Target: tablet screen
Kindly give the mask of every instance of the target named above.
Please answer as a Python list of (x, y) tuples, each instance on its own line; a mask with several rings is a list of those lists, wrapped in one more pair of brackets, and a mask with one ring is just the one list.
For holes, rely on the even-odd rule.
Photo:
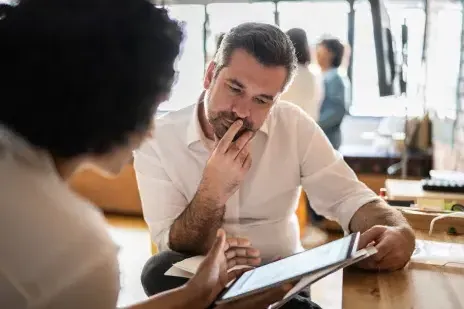
[(353, 234), (343, 238), (315, 248), (310, 250), (305, 251), (275, 262), (256, 268), (245, 273), (220, 297), (220, 300), (226, 300), (230, 298), (234, 298), (253, 291), (260, 290), (267, 287), (320, 270), (329, 266), (342, 262), (351, 257), (352, 250), (351, 246), (353, 238), (357, 234)]

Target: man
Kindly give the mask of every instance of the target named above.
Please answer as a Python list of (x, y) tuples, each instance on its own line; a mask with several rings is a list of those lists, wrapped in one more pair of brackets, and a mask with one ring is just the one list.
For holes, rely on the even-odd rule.
[(338, 150), (341, 145), (342, 139), (341, 129), (340, 128), (344, 117), (350, 105), (351, 100), (351, 96), (349, 92), (350, 86), (350, 82), (347, 76), (339, 73), (339, 68), (344, 60), (345, 54), (350, 52), (345, 50), (345, 46), (336, 38), (324, 38), (317, 46), (317, 59), (323, 73), (324, 82), (325, 96), (320, 109), (320, 114), (318, 122), (319, 125), (327, 136), (333, 147)]
[[(376, 256), (361, 265), (365, 268), (379, 270), (395, 270), (403, 267), (409, 260), (414, 248), (414, 234), (402, 215), (388, 206), (361, 182), (330, 144), (321, 129), (299, 108), (292, 104), (279, 101), (279, 97), (291, 80), (296, 64), (293, 46), (288, 37), (279, 29), (271, 25), (256, 23), (245, 23), (234, 28), (225, 36), (214, 61), (209, 65), (204, 80), (205, 91), (198, 103), (157, 119), (157, 137), (145, 144), (135, 156), (135, 164), (145, 219), (150, 228), (152, 237), (162, 252), (149, 260), (141, 277), (147, 294), (154, 294), (183, 283), (182, 279), (174, 278), (161, 282), (165, 271), (174, 263), (191, 255), (204, 254), (211, 245), (218, 227), (224, 227), (231, 239), (240, 244), (250, 241), (257, 250), (250, 249), (242, 254), (241, 263), (257, 264), (258, 249), (264, 264), (278, 256), (287, 256), (301, 250), (297, 218), (295, 214), (300, 185), (304, 188), (317, 212), (327, 217), (336, 219), (347, 232), (361, 231), (360, 248), (374, 243), (379, 251)], [(298, 303), (290, 302), (286, 308), (299, 308), (303, 299), (297, 299)]]

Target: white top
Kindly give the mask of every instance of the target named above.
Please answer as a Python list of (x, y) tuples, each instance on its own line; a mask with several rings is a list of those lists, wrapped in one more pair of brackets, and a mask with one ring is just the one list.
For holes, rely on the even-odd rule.
[(0, 308), (11, 309), (81, 309), (86, 308), (115, 309), (119, 290), (119, 275), (117, 259), (117, 249), (107, 232), (104, 218), (99, 211), (71, 192), (65, 183), (58, 176), (50, 157), (45, 153), (35, 150), (23, 141), (2, 128), (0, 134)]
[[(346, 230), (353, 215), (361, 206), (378, 198), (373, 192), (360, 182), (339, 153), (334, 150), (318, 125), (299, 108), (291, 103), (281, 101), (274, 106), (267, 120), (252, 141), (252, 166), (240, 188), (227, 202), (224, 223), (224, 227), (229, 234), (247, 237), (261, 252), (264, 260), (279, 256), (286, 256), (303, 249), (299, 240), (299, 227), (296, 213), (300, 185), (306, 190), (313, 208), (319, 213), (339, 221)], [(156, 120), (155, 138), (145, 143), (140, 150), (135, 153), (135, 166), (145, 219), (150, 229), (152, 237), (161, 250), (168, 250), (168, 238), (170, 227), (175, 219), (182, 213), (194, 196), (210, 153), (204, 142), (204, 135), (199, 126), (197, 104), (178, 111), (169, 113)]]
[(321, 73), (312, 67), (306, 66), (299, 64), (295, 76), (292, 82), (288, 87), (286, 92), (282, 94), (281, 99), (295, 104), (300, 107), (311, 117), (317, 122), (319, 118), (320, 108), (324, 95), (323, 79)]

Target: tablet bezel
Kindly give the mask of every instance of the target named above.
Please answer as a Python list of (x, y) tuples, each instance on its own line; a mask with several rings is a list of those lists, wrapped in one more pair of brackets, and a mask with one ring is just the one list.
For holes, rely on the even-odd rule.
[[(345, 239), (350, 239), (350, 243), (347, 251), (347, 255), (341, 260), (337, 262), (330, 264), (318, 269), (309, 271), (300, 275), (293, 277), (283, 281), (277, 282), (267, 286), (262, 287), (258, 289), (249, 291), (226, 299), (221, 298), (238, 282), (238, 278), (229, 287), (225, 289), (219, 294), (215, 303), (217, 305), (219, 305), (231, 302), (262, 292), (271, 288), (280, 286), (284, 284), (297, 281), (304, 277), (316, 272), (321, 271), (348, 260), (356, 253), (358, 245), (360, 233), (356, 232), (348, 235), (338, 240)], [(316, 248), (312, 248), (292, 255), (284, 259), (292, 257), (292, 256), (302, 254), (306, 252)], [(263, 266), (279, 262), (280, 260), (269, 263)], [(242, 274), (242, 276), (247, 273), (255, 270), (253, 269)], [(323, 245), (330, 245), (330, 241), (329, 243)]]

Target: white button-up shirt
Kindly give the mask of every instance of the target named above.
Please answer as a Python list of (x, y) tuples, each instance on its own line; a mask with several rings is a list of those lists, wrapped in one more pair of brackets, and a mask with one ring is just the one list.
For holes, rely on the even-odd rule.
[(119, 290), (119, 271), (116, 246), (108, 233), (105, 219), (98, 209), (72, 192), (58, 174), (51, 157), (43, 151), (37, 150), (24, 140), (0, 125), (0, 309), (80, 309), (87, 308), (112, 309), (116, 308)]
[[(287, 256), (303, 249), (299, 239), (299, 226), (295, 212), (297, 208), (300, 186), (304, 188), (315, 212), (338, 221), (344, 229), (348, 230), (349, 223), (353, 215), (361, 206), (378, 198), (374, 193), (358, 180), (355, 174), (345, 162), (340, 154), (333, 149), (321, 129), (301, 108), (287, 102), (282, 101), (275, 105), (267, 119), (252, 141), (251, 147), (252, 165), (239, 189), (227, 202), (223, 226), (230, 235), (246, 237), (260, 250), (264, 260), (279, 256)], [(199, 125), (197, 104), (166, 114), (156, 120), (155, 137), (144, 144), (140, 150), (135, 153), (135, 166), (145, 219), (150, 229), (152, 238), (161, 250), (169, 250), (168, 242), (170, 228), (174, 221), (186, 208), (196, 193), (204, 169), (211, 152), (211, 141), (207, 142)]]

